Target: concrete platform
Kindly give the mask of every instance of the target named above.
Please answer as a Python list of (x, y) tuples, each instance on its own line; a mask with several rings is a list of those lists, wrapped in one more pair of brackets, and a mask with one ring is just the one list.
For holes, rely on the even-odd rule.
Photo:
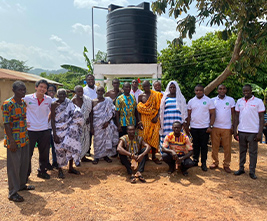
[[(87, 172), (104, 171), (102, 172), (108, 171), (106, 172), (126, 171), (126, 169), (121, 163), (118, 157), (114, 158), (111, 158), (113, 162), (112, 163), (108, 163), (102, 159), (100, 159), (99, 163), (95, 165), (90, 162), (81, 162), (81, 166), (77, 169), (82, 172)], [(162, 162), (161, 166), (156, 164), (152, 161), (150, 160), (146, 162), (145, 171), (146, 172), (165, 172), (168, 170), (168, 166), (166, 163)], [(0, 140), (0, 160), (6, 160), (6, 149), (3, 144), (4, 144), (3, 140)], [(32, 161), (36, 162), (37, 163), (39, 155), (37, 147), (34, 152)], [(88, 159), (93, 160), (93, 154), (91, 157), (87, 157)], [(160, 154), (156, 154), (157, 158), (160, 158)], [(51, 152), (50, 155), (50, 162), (52, 158)], [(149, 155), (151, 159), (151, 154), (149, 154)], [(93, 152), (93, 149), (90, 151)]]

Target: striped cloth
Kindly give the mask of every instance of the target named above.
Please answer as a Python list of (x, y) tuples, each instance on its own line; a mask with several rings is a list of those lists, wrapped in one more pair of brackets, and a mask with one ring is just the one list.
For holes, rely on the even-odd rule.
[(176, 108), (176, 98), (173, 98), (167, 97), (165, 101), (165, 106), (163, 124), (163, 135), (160, 136), (160, 152), (162, 152), (162, 147), (164, 140), (165, 136), (172, 132), (173, 132), (172, 127), (173, 122), (176, 121), (182, 122), (181, 112)]

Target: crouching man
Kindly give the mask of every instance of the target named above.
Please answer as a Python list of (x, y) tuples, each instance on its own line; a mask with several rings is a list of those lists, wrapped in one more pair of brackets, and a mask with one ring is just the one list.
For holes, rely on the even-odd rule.
[(175, 121), (172, 126), (173, 132), (170, 133), (165, 137), (162, 149), (163, 154), (162, 155), (163, 160), (169, 165), (169, 173), (173, 173), (178, 167), (179, 166), (183, 175), (187, 177), (188, 173), (187, 170), (192, 167), (194, 166), (194, 164), (190, 157), (193, 153), (192, 149), (193, 151), (192, 145), (189, 139), (185, 134), (181, 132), (182, 126), (180, 122), (179, 121)]
[[(137, 178), (142, 182), (147, 182), (144, 178), (141, 173), (145, 170), (144, 169), (146, 161), (146, 156), (149, 152), (151, 148), (146, 142), (144, 142), (143, 138), (137, 135), (135, 135), (135, 126), (131, 125), (127, 127), (127, 134), (121, 137), (117, 148), (120, 158), (122, 164), (126, 167), (128, 174), (130, 174), (130, 182), (132, 183), (136, 183), (136, 178)], [(137, 171), (134, 175), (134, 171), (137, 170)]]

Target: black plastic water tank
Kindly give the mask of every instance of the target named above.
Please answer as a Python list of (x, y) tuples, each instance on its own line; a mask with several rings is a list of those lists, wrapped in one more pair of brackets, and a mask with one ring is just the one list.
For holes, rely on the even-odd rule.
[(156, 22), (157, 24), (156, 16), (150, 10), (150, 4), (145, 2), (144, 2), (136, 6), (130, 6), (123, 8), (119, 6), (113, 5), (109, 5), (109, 12), (107, 16), (107, 59), (111, 64), (134, 63), (157, 63), (157, 31)]

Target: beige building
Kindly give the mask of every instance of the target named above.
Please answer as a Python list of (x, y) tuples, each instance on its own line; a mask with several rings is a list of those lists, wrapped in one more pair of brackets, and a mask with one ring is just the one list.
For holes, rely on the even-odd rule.
[[(34, 93), (35, 91), (35, 82), (39, 80), (44, 79), (48, 81), (48, 83), (53, 84), (57, 86), (62, 86), (63, 85), (59, 83), (51, 80), (40, 77), (40, 76), (28, 73), (21, 72), (5, 69), (0, 69), (0, 104), (2, 105), (3, 102), (7, 99), (13, 96), (12, 85), (16, 80), (19, 80), (24, 82), (26, 86), (27, 92), (26, 91), (27, 94)], [(0, 139), (3, 138), (4, 134), (4, 128), (2, 115), (2, 111), (1, 110), (0, 125)]]

